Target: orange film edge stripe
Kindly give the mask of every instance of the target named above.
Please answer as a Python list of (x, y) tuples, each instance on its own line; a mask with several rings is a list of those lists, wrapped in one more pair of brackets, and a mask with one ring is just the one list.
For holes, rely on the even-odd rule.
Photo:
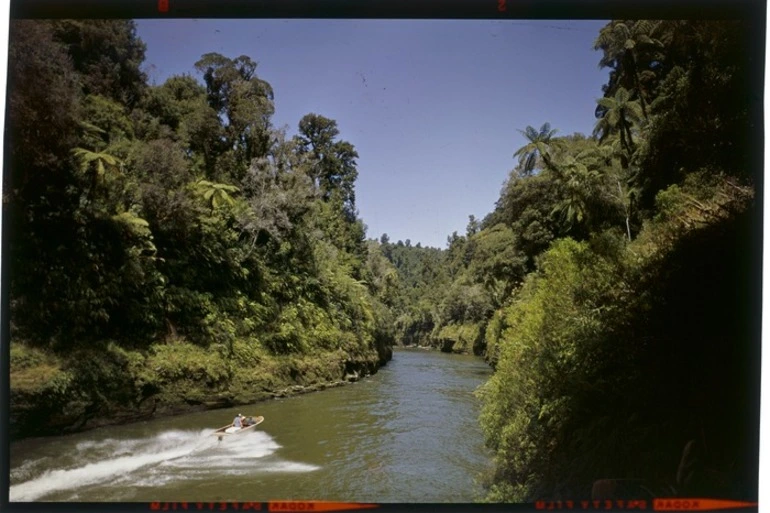
[(379, 504), (341, 502), (321, 501), (268, 501), (268, 511), (274, 512), (281, 511), (293, 512), (308, 511), (320, 512), (343, 511), (378, 508)]
[(653, 511), (699, 511), (742, 508), (753, 507), (757, 507), (759, 503), (730, 500), (699, 498), (656, 498), (653, 502)]

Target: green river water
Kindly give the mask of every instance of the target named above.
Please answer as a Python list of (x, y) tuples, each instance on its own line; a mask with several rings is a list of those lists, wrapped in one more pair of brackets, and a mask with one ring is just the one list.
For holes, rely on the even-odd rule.
[[(195, 413), (121, 426), (113, 426), (67, 436), (22, 440), (11, 445), (10, 501), (205, 501), (330, 500), (369, 502), (472, 502), (482, 493), (477, 480), (491, 464), (478, 423), (479, 404), (473, 393), (492, 373), (479, 358), (419, 350), (396, 350), (392, 361), (374, 376), (343, 387), (231, 409)], [(228, 424), (236, 413), (266, 417), (256, 431), (219, 441), (211, 434), (215, 428)]]

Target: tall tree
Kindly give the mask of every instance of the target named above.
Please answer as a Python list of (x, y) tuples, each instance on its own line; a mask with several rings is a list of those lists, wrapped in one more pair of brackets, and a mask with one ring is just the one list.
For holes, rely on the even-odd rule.
[(655, 71), (660, 64), (663, 42), (659, 39), (661, 30), (662, 22), (649, 20), (627, 20), (623, 21), (613, 21), (602, 29), (594, 44), (595, 50), (603, 50), (603, 55), (599, 67), (610, 67), (616, 75), (610, 87), (606, 92), (610, 96), (614, 94), (614, 84), (617, 83), (617, 87), (633, 88), (639, 101), (643, 118), (648, 119), (648, 105), (653, 86), (652, 79), (656, 78)]
[(129, 20), (61, 20), (53, 23), (55, 37), (67, 47), (76, 71), (79, 73), (84, 94), (99, 94), (126, 105), (130, 109), (137, 105), (143, 96), (146, 86), (146, 76), (141, 68), (145, 55), (146, 45), (137, 37), (135, 21)]
[(531, 126), (527, 126), (525, 130), (518, 130), (525, 136), (529, 142), (514, 153), (514, 157), (519, 157), (519, 162), (522, 167), (522, 172), (525, 176), (531, 174), (537, 164), (538, 157), (542, 159), (547, 169), (552, 166), (550, 155), (550, 147), (553, 137), (558, 131), (550, 128), (550, 124), (545, 122), (538, 131)]
[(615, 133), (619, 134), (621, 144), (625, 154), (623, 164), (626, 168), (630, 165), (636, 146), (634, 141), (632, 129), (640, 124), (642, 119), (642, 114), (639, 102), (631, 99), (630, 93), (625, 89), (620, 87), (613, 97), (607, 97), (596, 100), (605, 110), (604, 115), (598, 120), (594, 131), (595, 135), (599, 135), (601, 141), (605, 140), (609, 135)]
[(598, 192), (597, 187), (600, 177), (600, 173), (596, 168), (596, 162), (591, 159), (589, 155), (582, 153), (574, 157), (570, 156), (558, 164), (557, 180), (561, 188), (561, 199), (554, 207), (553, 211), (559, 213), (568, 231), (578, 225), (590, 229), (592, 221), (592, 201)]
[(51, 291), (61, 284), (62, 273), (41, 273), (40, 269), (58, 269), (61, 265), (55, 248), (71, 249), (73, 245), (71, 217), (79, 198), (68, 191), (77, 191), (77, 177), (71, 166), (70, 149), (78, 144), (80, 114), (78, 78), (65, 47), (54, 39), (50, 22), (27, 20), (14, 20), (9, 27), (8, 95), (7, 106), (4, 196), (3, 200), (9, 232), (8, 259), (13, 270), (9, 275), (13, 325), (16, 329), (45, 331), (48, 336), (59, 319), (49, 301)]
[(299, 124), (299, 134), (297, 138), (300, 153), (306, 156), (309, 160), (308, 172), (321, 193), (322, 197), (327, 200), (335, 196), (341, 201), (348, 216), (352, 218), (355, 214), (355, 197), (354, 184), (358, 174), (356, 167), (356, 160), (358, 155), (353, 146), (348, 142), (335, 140), (339, 134), (336, 121), (324, 117), (316, 114), (308, 114), (302, 118)]
[(355, 267), (360, 270), (360, 266), (366, 258), (365, 233), (364, 226), (358, 218), (355, 203), (355, 181), (358, 175), (356, 160), (359, 156), (350, 142), (335, 139), (339, 134), (336, 121), (312, 113), (304, 116), (299, 123), (299, 133), (294, 139), (296, 146), (296, 154), (300, 161), (300, 166), (310, 178), (323, 201), (319, 207), (318, 218), (320, 227), (338, 247), (343, 248), (351, 255), (355, 255), (358, 262)]
[(5, 187), (6, 195), (14, 189), (21, 189), (30, 181), (41, 177), (40, 172), (50, 173), (64, 165), (67, 154), (76, 144), (80, 114), (78, 78), (65, 46), (55, 41), (51, 23), (20, 20), (10, 25), (8, 85), (8, 136), (12, 142), (6, 155), (11, 158), (10, 175), (14, 187)]
[(218, 167), (222, 169), (208, 170), (218, 174), (217, 178), (224, 180), (229, 177), (237, 181), (242, 179), (252, 159), (263, 157), (268, 153), (271, 142), (271, 126), (270, 119), (274, 111), (272, 86), (256, 75), (257, 63), (246, 56), (240, 56), (234, 59), (227, 58), (217, 53), (207, 53), (194, 66), (202, 74), (206, 84), (208, 104), (224, 122), (224, 142), (222, 146), (223, 154)]

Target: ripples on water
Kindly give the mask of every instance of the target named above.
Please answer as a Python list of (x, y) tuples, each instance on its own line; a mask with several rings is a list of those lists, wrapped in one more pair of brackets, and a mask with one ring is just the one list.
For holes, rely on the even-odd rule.
[[(148, 439), (111, 440), (87, 440), (76, 443), (71, 454), (58, 460), (47, 456), (26, 461), (19, 467), (11, 471), (10, 501), (32, 501), (43, 498), (52, 492), (84, 488), (97, 484), (103, 486), (157, 487), (175, 480), (206, 480), (224, 475), (239, 475), (275, 472), (309, 472), (318, 470), (318, 466), (267, 458), (281, 448), (268, 434), (259, 431), (248, 433), (219, 442), (211, 429), (199, 431), (168, 430)], [(68, 500), (62, 496), (57, 500)]]
[[(479, 359), (421, 351), (396, 351), (394, 359), (375, 376), (345, 387), (228, 410), (196, 413), (130, 425), (110, 427), (63, 437), (19, 441), (11, 446), (10, 501), (191, 501), (305, 499), (387, 502), (471, 502), (480, 492), (476, 479), (490, 465), (477, 419), (479, 405), (472, 392), (492, 373)], [(240, 411), (266, 417), (257, 430), (217, 441), (210, 433)]]

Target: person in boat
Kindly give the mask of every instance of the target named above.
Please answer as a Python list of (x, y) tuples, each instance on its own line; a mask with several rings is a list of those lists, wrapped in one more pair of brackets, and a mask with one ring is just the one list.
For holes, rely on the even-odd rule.
[(255, 424), (256, 423), (253, 417), (250, 416), (250, 417), (245, 418), (243, 421), (243, 427), (247, 427)]
[(233, 427), (240, 428), (244, 427), (243, 426), (242, 420), (243, 418), (242, 414), (239, 413), (234, 419), (233, 423)]

